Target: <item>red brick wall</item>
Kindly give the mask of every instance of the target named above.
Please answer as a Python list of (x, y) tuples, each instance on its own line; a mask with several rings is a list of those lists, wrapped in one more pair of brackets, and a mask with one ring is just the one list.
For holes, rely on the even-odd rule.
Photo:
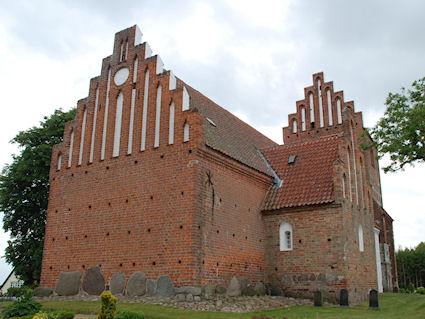
[[(54, 287), (60, 271), (84, 271), (90, 267), (100, 265), (107, 280), (116, 272), (123, 271), (129, 276), (134, 271), (143, 271), (151, 279), (167, 273), (177, 285), (192, 284), (200, 265), (195, 257), (195, 235), (198, 227), (195, 221), (195, 195), (196, 167), (191, 165), (202, 138), (202, 125), (198, 114), (191, 111), (182, 111), (182, 87), (169, 91), (169, 72), (155, 75), (156, 57), (144, 59), (145, 44), (132, 46), (133, 27), (117, 34), (116, 42), (125, 37), (129, 39), (128, 59), (120, 64), (114, 55), (103, 60), (102, 75), (92, 80), (88, 98), (79, 101), (76, 119), (67, 124), (64, 135), (64, 142), (53, 149), (50, 177), (51, 182), (41, 277), (41, 286)], [(121, 133), (120, 153), (119, 157), (112, 158), (116, 105), (116, 98), (121, 91), (124, 95), (124, 102)], [(140, 151), (145, 69), (150, 69), (149, 102), (147, 123), (146, 151)], [(105, 108), (107, 77), (109, 64), (112, 70), (105, 161), (100, 159)], [(156, 88), (159, 82), (163, 87), (162, 95), (160, 145), (157, 149), (153, 147), (156, 109)], [(93, 163), (89, 163), (89, 158), (95, 103), (96, 87), (100, 90)], [(127, 156), (130, 119), (131, 90), (136, 89), (132, 153)], [(175, 104), (175, 118), (174, 145), (168, 145), (169, 107), (172, 100)], [(129, 80), (119, 88), (114, 85), (113, 76), (123, 65), (130, 69)], [(77, 166), (78, 162), (84, 108), (87, 108), (87, 115), (82, 164)], [(71, 128), (74, 130), (72, 165), (68, 169), (68, 164)], [(138, 57), (138, 81), (133, 85), (132, 80), (134, 60), (136, 53)], [(190, 142), (183, 142), (183, 127), (186, 122), (190, 125)], [(57, 170), (58, 154), (62, 154), (62, 170)]]
[(201, 225), (200, 242), (200, 255), (202, 267), (202, 281), (216, 283), (227, 284), (234, 275), (248, 277), (255, 283), (260, 281), (264, 283), (264, 251), (265, 247), (263, 222), (260, 210), (263, 198), (271, 182), (271, 177), (262, 174), (206, 147), (200, 153), (198, 171), (197, 187), (198, 191), (197, 197), (198, 203), (197, 219)]

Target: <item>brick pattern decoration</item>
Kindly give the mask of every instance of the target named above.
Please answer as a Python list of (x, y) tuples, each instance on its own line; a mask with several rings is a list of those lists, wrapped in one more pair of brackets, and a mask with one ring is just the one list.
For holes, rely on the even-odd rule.
[[(164, 69), (159, 56), (151, 56), (148, 43), (141, 43), (138, 28), (134, 26), (116, 33), (112, 55), (103, 59), (101, 74), (90, 81), (89, 96), (79, 101), (75, 120), (66, 124), (63, 143), (53, 147), (50, 177), (50, 189), (41, 279), (41, 286), (53, 288), (61, 271), (86, 271), (89, 267), (100, 266), (107, 282), (117, 272), (124, 272), (128, 278), (134, 271), (142, 271), (152, 280), (168, 273), (176, 286), (190, 285), (200, 286), (206, 283), (227, 284), (233, 276), (249, 277), (254, 284), (260, 282), (280, 286), (289, 295), (311, 297), (315, 290), (321, 289), (326, 299), (336, 301), (341, 288), (348, 289), (353, 302), (366, 299), (368, 289), (377, 288), (377, 278), (373, 228), (381, 229), (381, 244), (388, 243), (392, 286), (397, 284), (392, 236), (392, 220), (382, 208), (381, 190), (376, 150), (365, 152), (360, 148), (359, 137), (363, 129), (362, 114), (354, 111), (354, 102), (344, 102), (342, 91), (334, 93), (332, 82), (325, 82), (322, 73), (313, 74), (313, 85), (304, 90), (305, 99), (297, 102), (297, 113), (289, 115), (289, 126), (283, 129), (285, 145), (278, 145)], [(293, 250), (279, 251), (279, 225), (283, 222), (291, 223), (293, 231)], [(123, 103), (119, 155), (113, 155), (118, 96), (123, 96)], [(305, 113), (305, 132), (300, 125), (302, 107), (309, 107), (311, 93), (313, 98), (315, 123), (311, 123), (310, 112)], [(174, 143), (169, 143), (170, 107), (174, 103)], [(115, 74), (125, 73), (124, 68), (128, 68), (129, 78), (122, 84), (115, 84)], [(157, 116), (157, 87), (162, 86), (161, 113)], [(363, 227), (364, 251), (359, 250), (358, 225)], [(298, 155), (293, 166), (288, 167), (288, 155)], [(283, 182), (279, 189), (274, 182), (276, 173)], [(184, 128), (189, 125), (189, 141), (184, 140)], [(155, 131), (159, 131), (159, 147), (155, 146)], [(144, 129), (146, 133), (145, 150), (141, 148)], [(144, 84), (149, 72), (148, 91)], [(328, 88), (332, 105), (328, 106)], [(332, 126), (328, 119), (332, 111)], [(142, 118), (146, 113), (146, 127)], [(292, 124), (297, 121), (297, 132)]]

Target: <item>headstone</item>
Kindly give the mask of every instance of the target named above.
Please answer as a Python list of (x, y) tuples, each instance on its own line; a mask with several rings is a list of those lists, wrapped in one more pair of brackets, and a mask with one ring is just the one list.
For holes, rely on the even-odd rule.
[(147, 278), (145, 274), (139, 271), (134, 273), (130, 276), (130, 277), (127, 284), (126, 295), (129, 296), (140, 296), (145, 294), (146, 292), (146, 286)]
[(126, 280), (125, 274), (122, 272), (120, 272), (113, 275), (110, 280), (109, 290), (111, 291), (112, 295), (116, 295), (123, 294), (124, 292)]
[(380, 309), (379, 308), (379, 295), (378, 291), (373, 289), (373, 290), (370, 291), (369, 298), (369, 309), (374, 310)]
[(261, 296), (265, 295), (266, 291), (265, 286), (263, 283), (260, 282), (256, 284), (255, 288), (257, 295)]
[(285, 286), (289, 286), (293, 284), (293, 280), (290, 275), (286, 274), (285, 274), (283, 275), (282, 276), (282, 281)]
[(186, 296), (183, 294), (177, 294), (176, 297), (175, 297), (178, 302), (184, 302), (186, 300)]
[(150, 296), (155, 296), (156, 294), (156, 280), (150, 279), (148, 279), (147, 284), (147, 295)]
[(59, 279), (56, 285), (55, 291), (58, 295), (62, 296), (66, 296), (77, 295), (79, 291), (81, 277), (82, 275), (79, 271), (76, 271), (72, 272), (61, 272), (59, 276)]
[(157, 285), (156, 295), (163, 297), (169, 297), (173, 295), (174, 293), (174, 286), (169, 276), (167, 275), (163, 275), (158, 278)]
[(45, 287), (36, 287), (33, 292), (35, 297), (46, 297), (50, 296), (53, 292), (52, 289)]
[(193, 302), (194, 298), (192, 294), (191, 295), (190, 293), (186, 295), (186, 301), (189, 302)]
[(273, 296), (283, 296), (283, 292), (281, 288), (276, 286), (271, 286), (270, 289), (270, 295)]
[(232, 297), (233, 296), (240, 296), (241, 294), (241, 288), (239, 280), (234, 276), (231, 280), (228, 286), (227, 291), (227, 295)]
[(340, 294), (340, 306), (349, 306), (348, 290), (346, 289), (341, 289)]
[(90, 295), (100, 295), (105, 289), (105, 280), (100, 270), (100, 266), (96, 266), (88, 269), (83, 280), (82, 287), (82, 289)]
[(255, 288), (251, 285), (246, 287), (242, 289), (241, 290), (241, 294), (245, 296), (256, 296), (257, 294), (257, 292)]
[(200, 302), (201, 301), (201, 297), (199, 296), (194, 296), (194, 301), (196, 302)]
[(219, 283), (216, 287), (216, 289), (215, 289), (217, 294), (225, 294), (227, 290), (227, 289), (224, 285), (220, 284)]
[(178, 294), (192, 294), (193, 296), (197, 296), (201, 295), (202, 291), (203, 290), (199, 287), (188, 286), (185, 286), (181, 287), (175, 288), (175, 293)]
[(314, 294), (314, 306), (319, 307), (323, 306), (323, 299), (322, 292), (320, 291), (315, 291)]
[(206, 299), (212, 299), (215, 294), (215, 290), (213, 286), (208, 282), (207, 282), (204, 287), (204, 295)]
[(321, 273), (320, 273), (317, 278), (318, 281), (325, 281), (326, 277), (325, 274)]

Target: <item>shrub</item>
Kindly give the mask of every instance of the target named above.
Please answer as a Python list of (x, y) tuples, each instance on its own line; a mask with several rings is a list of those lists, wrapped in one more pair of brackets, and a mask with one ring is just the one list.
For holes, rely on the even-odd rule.
[(2, 313), (5, 318), (18, 317), (23, 317), (23, 316), (36, 314), (40, 309), (41, 308), (41, 304), (31, 299), (31, 293), (27, 292), (20, 299), (14, 302), (5, 309)]
[(114, 319), (116, 310), (116, 306), (117, 298), (113, 296), (112, 295), (110, 291), (104, 291), (101, 295), (101, 311), (98, 316), (98, 319)]
[(413, 293), (415, 290), (415, 288), (413, 284), (414, 283), (410, 283), (406, 289), (406, 292), (409, 293)]
[(420, 287), (416, 289), (415, 293), (420, 294), (421, 294), (425, 295), (425, 288), (424, 287)]
[(20, 287), (12, 287), (8, 288), (8, 289), (5, 295), (8, 297), (18, 297), (16, 298), (22, 297), (29, 288), (30, 287), (24, 286)]
[(144, 319), (146, 318), (143, 312), (128, 311), (122, 310), (120, 310), (116, 312), (115, 319)]

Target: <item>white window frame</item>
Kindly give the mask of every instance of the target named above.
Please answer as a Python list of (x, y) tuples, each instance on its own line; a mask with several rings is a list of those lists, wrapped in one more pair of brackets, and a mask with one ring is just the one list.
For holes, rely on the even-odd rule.
[(283, 221), (280, 225), (279, 229), (279, 233), (280, 251), (288, 251), (293, 250), (293, 235), (292, 226), (288, 223)]

